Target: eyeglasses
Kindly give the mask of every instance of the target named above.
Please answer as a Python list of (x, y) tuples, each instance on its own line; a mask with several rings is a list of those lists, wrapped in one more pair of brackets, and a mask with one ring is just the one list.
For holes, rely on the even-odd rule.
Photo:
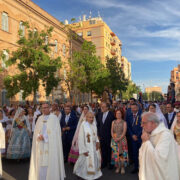
[(144, 125), (148, 123), (148, 121), (144, 122), (141, 122), (141, 125)]

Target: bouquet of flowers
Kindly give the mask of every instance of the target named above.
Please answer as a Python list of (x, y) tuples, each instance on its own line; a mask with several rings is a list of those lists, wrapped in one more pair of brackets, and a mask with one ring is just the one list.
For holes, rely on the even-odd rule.
[(17, 125), (17, 126), (19, 129), (26, 128), (26, 126), (23, 120), (22, 122), (20, 118), (17, 118), (15, 121)]

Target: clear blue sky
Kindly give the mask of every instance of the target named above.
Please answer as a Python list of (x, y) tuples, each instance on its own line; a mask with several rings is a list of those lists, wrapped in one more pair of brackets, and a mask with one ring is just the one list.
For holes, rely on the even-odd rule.
[(122, 55), (127, 57), (132, 64), (132, 80), (143, 88), (145, 87), (158, 85), (162, 87), (164, 92), (166, 92), (170, 77), (170, 71), (180, 63), (180, 0), (32, 0), (42, 8), (61, 21), (68, 19), (75, 18), (77, 19), (84, 14), (89, 15), (90, 10), (92, 12), (92, 16), (97, 16), (99, 11), (104, 21), (105, 21), (121, 40), (123, 45), (122, 50)]

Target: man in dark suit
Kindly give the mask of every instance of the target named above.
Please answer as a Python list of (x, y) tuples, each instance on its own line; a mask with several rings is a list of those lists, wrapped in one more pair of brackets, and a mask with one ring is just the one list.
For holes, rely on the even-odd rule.
[(174, 112), (174, 108), (173, 104), (169, 103), (166, 105), (166, 107), (167, 113), (164, 115), (166, 119), (169, 130), (171, 127), (173, 122), (176, 115), (176, 112)]
[(130, 138), (130, 141), (132, 149), (132, 156), (134, 163), (134, 168), (132, 172), (132, 173), (136, 173), (138, 172), (139, 164), (138, 158), (139, 154), (139, 149), (141, 145), (141, 136), (142, 132), (141, 121), (141, 111), (139, 109), (138, 104), (135, 103), (131, 105), (131, 114), (129, 114), (126, 116), (127, 128), (128, 134)]
[(129, 103), (129, 107), (127, 107), (126, 114), (126, 116), (128, 116), (132, 113), (131, 110), (131, 105), (137, 102), (136, 101), (134, 98), (130, 98)]
[(98, 134), (100, 141), (102, 156), (102, 165), (101, 167), (103, 168), (107, 166), (111, 169), (111, 145), (110, 147), (111, 141), (111, 128), (112, 122), (115, 118), (113, 113), (110, 111), (109, 110), (109, 105), (106, 103), (102, 103), (101, 106), (101, 111), (97, 116), (97, 126)]
[(73, 137), (77, 126), (78, 121), (76, 116), (75, 113), (72, 112), (70, 106), (66, 106), (64, 110), (65, 113), (63, 113), (60, 123), (62, 131), (62, 138), (63, 148), (64, 158), (65, 162), (67, 162), (69, 153), (70, 151), (71, 146)]
[[(133, 153), (131, 139), (132, 139), (131, 136), (127, 130), (126, 135), (128, 146), (128, 151), (130, 165), (133, 161)], [(126, 122), (128, 118), (132, 116), (131, 105), (134, 105), (132, 104), (136, 103), (136, 99), (134, 98), (130, 98), (129, 103), (127, 107), (126, 113), (125, 116)], [(140, 112), (140, 109), (139, 110)]]

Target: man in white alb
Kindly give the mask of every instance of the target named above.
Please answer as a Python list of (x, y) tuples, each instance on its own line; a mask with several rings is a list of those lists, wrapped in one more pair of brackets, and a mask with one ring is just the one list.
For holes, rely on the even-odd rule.
[(142, 141), (143, 142), (141, 147), (139, 151), (139, 162), (140, 166), (139, 173), (139, 180), (180, 180), (180, 172), (178, 155), (177, 148), (174, 138), (171, 132), (165, 127), (163, 123), (160, 123), (160, 119), (158, 117), (155, 113), (147, 112), (142, 114), (142, 121), (141, 123), (143, 128)]
[(62, 145), (61, 135), (61, 131), (59, 123), (59, 121), (55, 115), (54, 114), (50, 114), (50, 109), (48, 103), (43, 103), (42, 108), (43, 115), (38, 118), (36, 126), (34, 132), (32, 148), (30, 167), (29, 176), (29, 180), (64, 180), (65, 176), (64, 163)]
[(1, 123), (0, 124), (0, 179), (2, 176), (2, 168), (1, 155), (1, 149), (5, 149), (5, 132)]

